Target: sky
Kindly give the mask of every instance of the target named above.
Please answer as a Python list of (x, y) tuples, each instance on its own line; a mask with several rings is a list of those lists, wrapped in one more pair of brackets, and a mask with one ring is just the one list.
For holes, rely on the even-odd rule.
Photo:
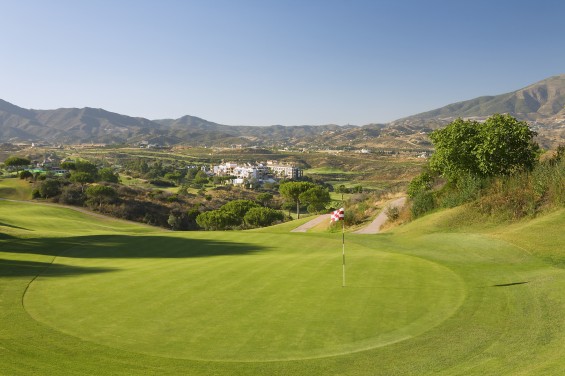
[(178, 118), (187, 114), (227, 125), (297, 125), (383, 123), (479, 96), (507, 93), (552, 76), (565, 73), (565, 2), (560, 0), (472, 0), (197, 0), (103, 0), (91, 1), (69, 0), (0, 0), (2, 43), (0, 49), (0, 98), (23, 108), (50, 109), (65, 107), (91, 107), (151, 119)]

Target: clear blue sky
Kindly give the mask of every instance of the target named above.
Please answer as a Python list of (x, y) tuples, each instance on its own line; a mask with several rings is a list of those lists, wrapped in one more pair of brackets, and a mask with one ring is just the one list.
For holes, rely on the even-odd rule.
[(129, 115), (150, 118), (177, 118), (187, 114), (230, 125), (366, 124), (373, 122), (385, 122), (479, 96), (510, 92), (550, 76), (565, 73), (565, 1), (475, 0), (471, 1), (443, 0), (278, 0), (178, 0), (10, 1), (0, 0), (2, 46), (0, 58), (0, 98), (25, 108), (94, 107)]

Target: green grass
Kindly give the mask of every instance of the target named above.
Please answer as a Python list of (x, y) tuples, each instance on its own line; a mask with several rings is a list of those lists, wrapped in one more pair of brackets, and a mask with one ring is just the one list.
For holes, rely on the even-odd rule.
[(29, 181), (16, 178), (0, 178), (0, 198), (3, 198), (17, 200), (31, 200), (31, 195), (32, 185)]
[(395, 232), (381, 235), (346, 235), (347, 287), (341, 287), (341, 234), (317, 233), (290, 233), (291, 223), (253, 231), (173, 233), (118, 221), (101, 219), (67, 209), (31, 204), (0, 201), (0, 374), (185, 375), (560, 375), (564, 369), (565, 321), (564, 210), (536, 220), (507, 227), (489, 226), (470, 233), (440, 225), (449, 221), (452, 211), (441, 212), (419, 220)]

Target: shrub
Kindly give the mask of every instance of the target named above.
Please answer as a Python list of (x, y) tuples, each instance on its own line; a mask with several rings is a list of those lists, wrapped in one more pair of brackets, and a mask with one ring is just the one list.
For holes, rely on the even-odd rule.
[(398, 207), (396, 206), (391, 206), (393, 205), (386, 207), (385, 213), (389, 221), (395, 221), (399, 218), (400, 214), (400, 211)]
[(56, 196), (60, 194), (61, 190), (61, 182), (56, 179), (47, 179), (40, 182), (37, 188), (40, 197), (44, 198), (48, 198)]
[(249, 210), (256, 207), (260, 207), (257, 203), (250, 200), (233, 200), (223, 205), (220, 210), (233, 213), (236, 216), (242, 219)]
[(269, 226), (278, 221), (282, 221), (284, 218), (284, 214), (281, 212), (270, 208), (264, 207), (253, 207), (247, 212), (244, 217), (244, 221), (248, 226), (253, 227), (262, 227)]
[(224, 230), (232, 228), (240, 224), (241, 222), (241, 218), (238, 218), (233, 212), (229, 212), (221, 210), (213, 210), (202, 213), (197, 216), (196, 221), (198, 225), (206, 230)]
[(432, 188), (433, 180), (434, 180), (432, 176), (428, 171), (424, 171), (410, 182), (408, 186), (407, 192), (409, 197), (412, 198), (423, 192), (428, 191)]
[(151, 184), (158, 187), (174, 187), (177, 185), (173, 182), (168, 180), (160, 179), (152, 179), (148, 182)]
[(117, 193), (115, 189), (109, 186), (99, 185), (90, 185), (86, 190), (86, 195), (88, 199), (88, 203), (92, 205), (97, 204), (100, 208), (103, 203), (108, 203), (112, 202), (117, 195)]
[(84, 204), (86, 197), (82, 191), (82, 187), (75, 185), (69, 185), (64, 187), (59, 198), (59, 202), (64, 204), (81, 206)]
[(469, 174), (460, 175), (457, 180), (452, 182), (448, 182), (438, 194), (436, 198), (438, 199), (438, 206), (446, 208), (452, 208), (477, 199), (480, 195), (481, 191), (487, 183), (486, 178), (482, 178), (478, 176)]
[(426, 191), (427, 192), (422, 192), (412, 198), (411, 207), (411, 211), (413, 218), (417, 218), (422, 216), (427, 213), (435, 209), (435, 202), (434, 197), (432, 192)]

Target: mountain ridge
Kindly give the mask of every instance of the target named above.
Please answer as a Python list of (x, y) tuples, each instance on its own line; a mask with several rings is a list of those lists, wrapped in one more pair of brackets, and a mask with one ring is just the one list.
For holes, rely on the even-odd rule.
[(521, 120), (536, 122), (560, 122), (565, 116), (565, 74), (560, 74), (511, 92), (498, 95), (482, 96), (472, 99), (454, 103), (435, 109), (393, 121), (391, 125), (404, 123), (408, 121), (437, 120), (445, 120), (450, 121), (458, 117), (466, 118), (470, 117), (483, 118), (490, 116), (495, 113), (507, 113)]
[(237, 144), (247, 146), (310, 147), (315, 144), (320, 147), (373, 147), (430, 148), (426, 134), (460, 117), (481, 120), (495, 113), (508, 113), (520, 120), (528, 121), (540, 134), (540, 138), (545, 147), (565, 140), (565, 74), (560, 74), (546, 79), (509, 93), (477, 97), (473, 99), (454, 103), (439, 108), (396, 120), (387, 124), (347, 125), (300, 125), (290, 126), (274, 125), (266, 126), (224, 125), (191, 115), (185, 115), (177, 119), (149, 119), (124, 115), (99, 108), (61, 108), (53, 110), (24, 109), (0, 98), (0, 142), (23, 141), (44, 141), (57, 144), (94, 142), (99, 143), (127, 143), (132, 144), (143, 141), (168, 145), (182, 144), (227, 146)]

